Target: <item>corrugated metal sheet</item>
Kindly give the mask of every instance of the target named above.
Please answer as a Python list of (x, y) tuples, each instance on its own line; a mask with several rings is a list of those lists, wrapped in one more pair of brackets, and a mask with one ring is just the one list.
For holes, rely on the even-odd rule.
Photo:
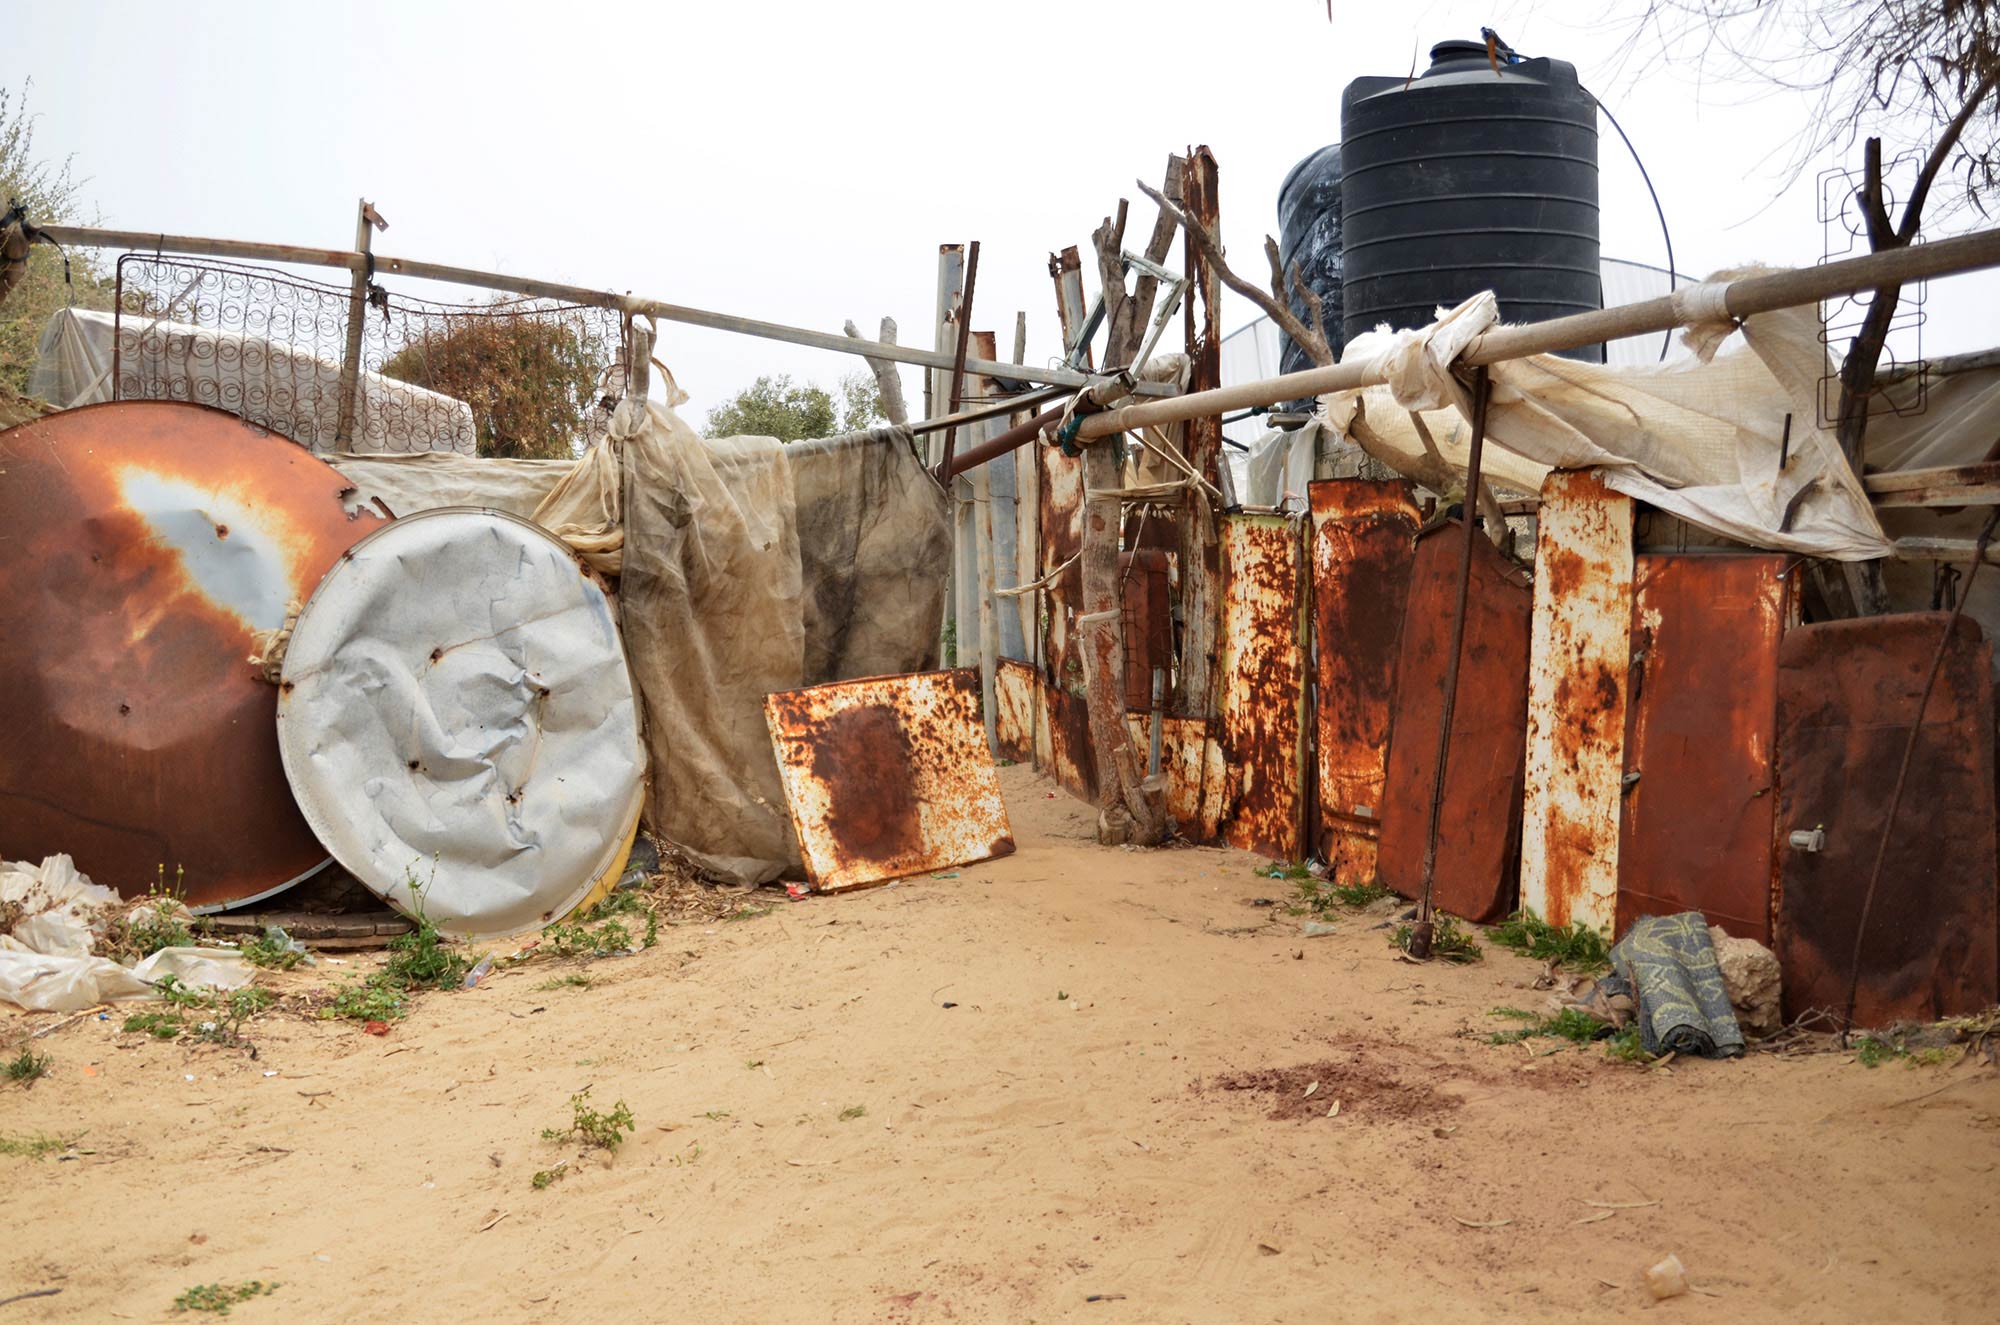
[[(1842, 1011), (1864, 895), (1911, 725), (1948, 613), (1923, 613), (1814, 624), (1789, 631), (1780, 649), (1777, 712), (1779, 910), (1776, 930), (1787, 1017), (1815, 1009)], [(1863, 947), (1855, 1019), (1863, 1027), (1973, 1013), (2000, 1001), (2000, 931), (1996, 930), (1995, 722), (1991, 646), (1971, 619), (1960, 618), (1929, 702)], [(1791, 833), (1824, 832), (1821, 850), (1791, 845)]]
[(1041, 683), (1033, 664), (1013, 659), (1003, 658), (998, 661), (995, 680), (996, 712), (996, 738), (1000, 757), (1018, 764), (1039, 763), (1036, 756), (1036, 740), (1041, 721), (1039, 711), (1042, 704)]
[(977, 671), (965, 669), (835, 683), (769, 695), (765, 712), (809, 880), (818, 890), (837, 890), (1012, 853), (1014, 844), (994, 765), (986, 748)]
[(1620, 804), (1632, 614), (1632, 500), (1610, 490), (1588, 472), (1555, 471), (1544, 482), (1538, 516), (1520, 873), (1521, 905), (1555, 924), (1580, 923), (1609, 934), (1616, 920)]
[(447, 506), (405, 516), (362, 539), (328, 571), (300, 614), (284, 663), (276, 723), (285, 775), (316, 835), (351, 874), (408, 915), (420, 910), (446, 934), (475, 941), (535, 930), (588, 904), (615, 884), (641, 817), (646, 769), (636, 694), (611, 602), (602, 585), (568, 545), (529, 520), (499, 511)]
[(1617, 934), (1641, 917), (1698, 910), (1730, 933), (1769, 944), (1774, 830), (1773, 753), (1779, 648), (1784, 631), (1795, 622), (1797, 574), (1786, 575), (1792, 559), (1782, 555), (1639, 554), (1636, 565), (1625, 749), (1626, 780), (1620, 828)]
[[(1475, 544), (1435, 871), (1435, 901), (1442, 910), (1476, 922), (1497, 919), (1512, 908), (1517, 867), (1526, 719), (1531, 595), (1523, 575), (1482, 536)], [(1433, 785), (1446, 670), (1463, 546), (1456, 526), (1419, 539), (1413, 562), (1404, 625), (1398, 652), (1396, 692), (1378, 863), (1380, 881), (1407, 898), (1419, 895)]]
[(1219, 661), (1221, 680), (1218, 731), (1229, 784), (1228, 811), (1222, 835), (1231, 845), (1288, 861), (1304, 855), (1305, 763), (1304, 550), (1300, 524), (1282, 515), (1236, 515), (1223, 518), (1220, 541), (1224, 583)]
[(197, 908), (214, 908), (266, 897), (325, 864), (327, 854), (296, 809), (280, 763), (275, 723), (277, 692), (249, 663), (253, 632), (281, 626), (289, 603), (303, 601), (343, 550), (383, 521), (344, 507), (351, 484), (305, 449), (220, 410), (175, 402), (119, 402), (61, 412), (0, 434), (0, 520), (9, 550), (0, 563), (0, 672), (8, 678), (7, 718), (0, 726), (0, 857), (34, 860), (63, 851), (98, 882), (133, 896), (153, 883), (161, 867)]
[(1360, 883), (1375, 878), (1394, 695), (1395, 668), (1419, 517), (1409, 483), (1336, 478), (1309, 485), (1313, 532), (1311, 564), (1316, 682), (1317, 853), (1337, 883)]

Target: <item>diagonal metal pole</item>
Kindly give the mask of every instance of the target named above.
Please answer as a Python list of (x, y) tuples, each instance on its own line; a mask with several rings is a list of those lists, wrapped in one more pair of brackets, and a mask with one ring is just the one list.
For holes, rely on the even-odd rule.
[[(958, 414), (963, 403), (963, 391), (980, 249), (980, 241), (972, 240), (968, 248), (963, 292), (959, 303), (957, 337), (948, 409), (949, 414)], [(947, 481), (953, 470), (952, 462), (956, 444), (957, 428), (955, 424), (946, 429), (942, 463), (938, 472), (941, 481)]]
[(1430, 955), (1435, 929), (1434, 887), (1441, 814), (1468, 605), (1472, 561), (1477, 535), (1476, 515), (1490, 386), (1489, 370), (1483, 365), (1474, 370), (1474, 404), (1465, 496), (1461, 504), (1464, 538), (1454, 616), (1444, 682), (1433, 786), (1422, 866), (1419, 906), (1409, 945), (1409, 954), (1422, 960)]

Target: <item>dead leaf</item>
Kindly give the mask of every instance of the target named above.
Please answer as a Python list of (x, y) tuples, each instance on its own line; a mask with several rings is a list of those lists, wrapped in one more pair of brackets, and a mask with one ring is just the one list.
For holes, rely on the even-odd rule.
[(1304, 1092), (1304, 1097), (1308, 1098), (1317, 1092), (1320, 1083), (1317, 1080), (1308, 1085)]
[(1327, 1112), (1326, 1117), (1331, 1118), (1339, 1114), (1341, 1107), (1341, 1102), (1337, 1099), (1332, 1102)]

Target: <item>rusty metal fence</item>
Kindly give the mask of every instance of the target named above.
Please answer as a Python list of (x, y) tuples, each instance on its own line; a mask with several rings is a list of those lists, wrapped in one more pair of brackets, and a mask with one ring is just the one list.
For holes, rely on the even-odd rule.
[(446, 451), (485, 455), (560, 458), (578, 454), (608, 429), (610, 408), (624, 381), (624, 338), (619, 315), (611, 309), (533, 298), (497, 298), (485, 303), (453, 303), (413, 298), (370, 283), (358, 338), (352, 334), (353, 289), (265, 267), (128, 252), (117, 261), (112, 335), (111, 398), (183, 400), (218, 407), (319, 451), (390, 453)]

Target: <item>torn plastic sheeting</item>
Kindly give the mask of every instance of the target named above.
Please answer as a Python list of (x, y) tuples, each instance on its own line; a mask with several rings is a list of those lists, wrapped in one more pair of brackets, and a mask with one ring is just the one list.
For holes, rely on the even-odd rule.
[(286, 774), (307, 820), (342, 866), (406, 914), (420, 907), (442, 932), (471, 939), (519, 933), (560, 918), (607, 886), (626, 856), (637, 822), (645, 774), (634, 690), (609, 600), (593, 575), (553, 536), (518, 516), (471, 508), (443, 508), (405, 517), (361, 541), (324, 579), (302, 612), (286, 657), (277, 724)]
[[(1525, 492), (1537, 492), (1545, 470), (1601, 468), (1605, 484), (1720, 535), (1755, 546), (1844, 560), (1880, 558), (1891, 549), (1864, 491), (1829, 432), (1818, 426), (1822, 350), (1814, 308), (1756, 314), (1742, 326), (1747, 346), (1702, 362), (1619, 369), (1542, 355), (1493, 364), (1485, 468), (1492, 482)], [(1368, 362), (1387, 385), (1323, 398), (1328, 422), (1375, 455), (1463, 474), (1471, 396), (1450, 367), (1475, 338), (1498, 322), (1492, 294), (1471, 297), (1422, 330), (1363, 335), (1348, 342), (1343, 360)]]

